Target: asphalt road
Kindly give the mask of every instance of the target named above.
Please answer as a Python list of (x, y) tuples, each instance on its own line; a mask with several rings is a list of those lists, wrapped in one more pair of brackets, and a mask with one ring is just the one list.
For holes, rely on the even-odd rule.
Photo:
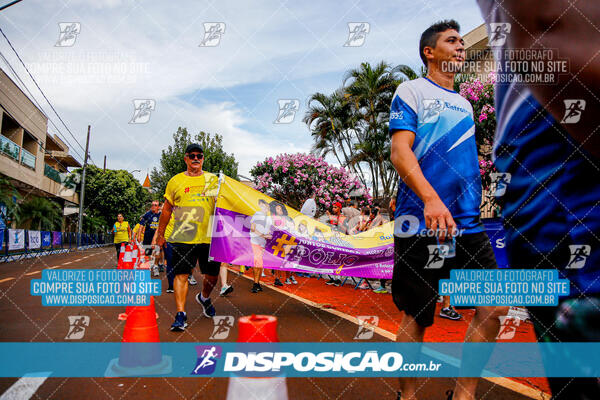
[[(82, 342), (121, 342), (124, 322), (117, 319), (117, 314), (124, 311), (116, 307), (45, 307), (41, 305), (41, 299), (30, 295), (30, 279), (40, 279), (42, 268), (114, 268), (116, 264), (113, 246), (0, 264), (0, 342), (64, 342), (69, 329), (69, 316), (89, 316), (90, 322)], [(29, 394), (23, 390), (22, 382), (15, 378), (0, 378), (0, 400), (15, 399), (226, 399), (228, 378), (47, 378), (38, 386), (31, 382), (25, 382), (31, 389)], [(357, 324), (325, 310), (308, 304), (267, 287), (259, 294), (250, 293), (251, 281), (230, 272), (229, 279), (236, 290), (227, 297), (212, 296), (218, 315), (230, 315), (236, 319), (244, 315), (263, 314), (278, 316), (279, 338), (281, 342), (353, 342), (358, 329)], [(288, 378), (287, 383), (289, 399), (396, 399), (397, 379), (390, 378)], [(169, 331), (175, 311), (173, 295), (165, 293), (155, 298), (161, 342), (209, 342), (214, 327), (212, 320), (203, 317), (200, 308), (191, 297), (198, 291), (198, 286), (191, 288), (188, 298), (188, 329), (181, 334)], [(432, 379), (421, 379), (421, 399), (434, 400), (446, 400), (445, 392), (454, 386), (453, 380), (444, 378)], [(490, 399), (525, 399), (526, 397), (487, 380), (481, 380), (476, 398)], [(237, 323), (224, 341), (235, 341), (237, 337)], [(390, 341), (375, 332), (371, 341)], [(166, 288), (166, 279), (162, 273), (163, 288)], [(201, 275), (196, 271), (196, 278), (200, 281)], [(11, 360), (1, 359), (5, 364)]]

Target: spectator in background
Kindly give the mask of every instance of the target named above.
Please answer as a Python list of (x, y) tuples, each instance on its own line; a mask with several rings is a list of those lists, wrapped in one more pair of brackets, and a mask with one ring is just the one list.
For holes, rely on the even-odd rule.
[(384, 220), (380, 213), (380, 208), (378, 207), (374, 207), (372, 208), (371, 209), (371, 213), (369, 217), (368, 228), (369, 229), (370, 229), (383, 225), (384, 221)]
[(303, 214), (312, 218), (314, 218), (316, 214), (317, 208), (315, 199), (316, 197), (316, 193), (317, 192), (313, 191), (310, 196), (304, 203), (302, 207), (300, 212)]
[(340, 202), (334, 202), (332, 208), (332, 213), (327, 212), (327, 222), (332, 228), (332, 229), (345, 234), (347, 233), (347, 221), (345, 216), (341, 213), (342, 205)]
[[(380, 279), (379, 282), (380, 283), (378, 288), (374, 289), (374, 293), (383, 294), (388, 293), (387, 289), (386, 288), (386, 283), (387, 279)], [(389, 215), (392, 217), (389, 219), (393, 220), (394, 218), (394, 213), (396, 206), (396, 198), (397, 197), (393, 196), (390, 201), (388, 207), (389, 211), (390, 209)]]
[(127, 221), (124, 221), (123, 214), (119, 213), (117, 216), (117, 222), (114, 224), (112, 232), (114, 233), (114, 242), (116, 250), (117, 263), (119, 259), (121, 245), (130, 242), (132, 234), (131, 229)]
[(358, 233), (367, 231), (368, 227), (369, 219), (371, 212), (370, 207), (366, 206), (362, 208), (361, 213), (359, 216), (358, 223), (350, 233), (351, 234), (353, 235)]
[(341, 208), (341, 212), (346, 218), (348, 228), (348, 232), (351, 232), (354, 227), (358, 224), (359, 220), (359, 216), (361, 215), (361, 211), (358, 208), (358, 201), (351, 201), (353, 202), (348, 201), (348, 206)]

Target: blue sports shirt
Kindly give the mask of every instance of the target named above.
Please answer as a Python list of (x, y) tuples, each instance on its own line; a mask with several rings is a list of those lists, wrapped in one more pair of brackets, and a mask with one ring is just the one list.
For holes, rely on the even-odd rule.
[[(571, 296), (587, 295), (600, 293), (600, 161), (580, 146), (551, 114), (546, 111), (533, 95), (526, 84), (518, 81), (516, 74), (504, 69), (498, 72), (496, 87), (496, 98), (497, 126), (494, 151), (495, 164), (500, 172), (510, 174), (500, 199), (503, 204), (503, 213), (508, 261), (511, 268), (554, 268), (558, 270), (560, 278), (568, 278), (571, 283)], [(504, 9), (491, 0), (478, 0), (489, 31), (496, 36), (497, 27), (509, 26), (513, 18), (505, 14)], [(508, 48), (508, 40), (500, 34), (492, 44), (496, 61), (504, 65), (504, 49)], [(565, 121), (569, 114), (565, 108)]]
[[(398, 130), (407, 130), (415, 133), (415, 140), (412, 149), (426, 179), (433, 187), (450, 212), (459, 229), (468, 234), (485, 231), (479, 217), (482, 192), (475, 137), (475, 128), (472, 107), (468, 101), (457, 93), (442, 87), (427, 78), (419, 78), (399, 85), (394, 95), (391, 106), (389, 128), (391, 134)], [(426, 228), (423, 212), (424, 205), (420, 198), (400, 179), (398, 185), (398, 190), (395, 214), (395, 232), (398, 237), (408, 232), (422, 234)], [(406, 218), (400, 216), (413, 216), (413, 221), (419, 220), (418, 232), (415, 232), (416, 224), (409, 225)]]

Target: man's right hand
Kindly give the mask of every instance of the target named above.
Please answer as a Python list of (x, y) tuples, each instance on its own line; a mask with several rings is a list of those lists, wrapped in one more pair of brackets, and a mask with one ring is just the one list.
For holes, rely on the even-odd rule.
[(456, 231), (456, 224), (451, 214), (439, 197), (436, 197), (424, 202), (424, 215), (426, 226), (427, 228), (437, 232), (438, 237), (443, 242), (446, 238), (447, 234), (454, 236)]

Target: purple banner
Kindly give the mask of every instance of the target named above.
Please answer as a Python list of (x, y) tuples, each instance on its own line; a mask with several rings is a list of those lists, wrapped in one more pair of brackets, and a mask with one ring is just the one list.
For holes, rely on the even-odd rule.
[(60, 246), (62, 242), (62, 234), (61, 232), (53, 231), (52, 234), (52, 245), (55, 246)]
[(215, 223), (211, 245), (210, 256), (217, 261), (231, 263), (236, 265), (257, 266), (269, 269), (276, 269), (369, 278), (391, 278), (393, 269), (393, 242), (378, 247), (364, 248), (353, 248), (352, 244), (336, 236), (330, 237), (328, 241), (322, 237), (310, 237), (284, 229), (275, 229), (271, 231), (270, 238), (263, 244), (252, 244), (250, 234), (250, 222), (247, 215), (216, 207), (215, 214)]

